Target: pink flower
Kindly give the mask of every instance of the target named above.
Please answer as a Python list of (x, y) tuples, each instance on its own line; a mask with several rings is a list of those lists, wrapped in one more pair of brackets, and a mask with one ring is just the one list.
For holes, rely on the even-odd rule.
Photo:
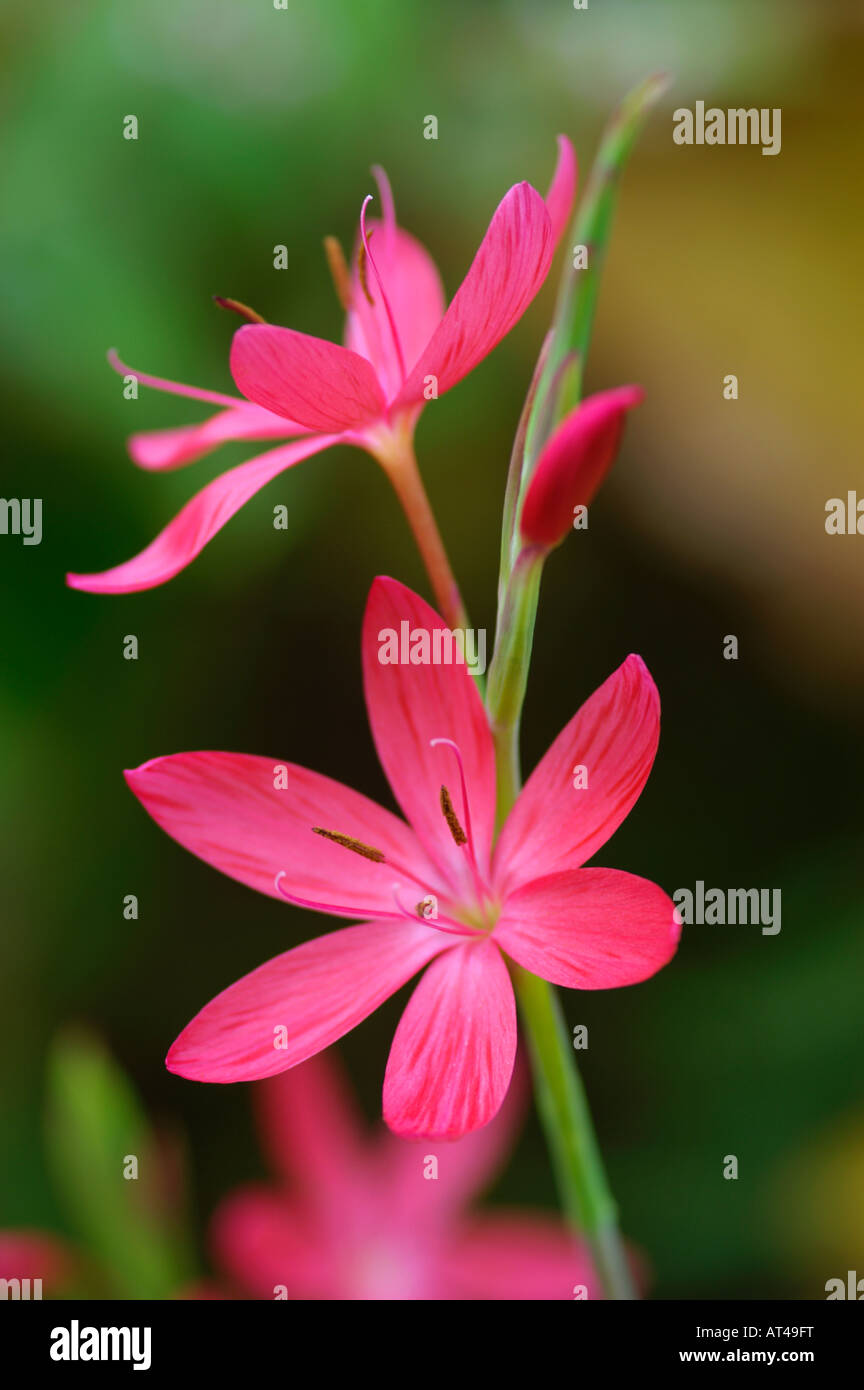
[(610, 469), (618, 450), (627, 412), (642, 401), (644, 393), (639, 386), (625, 386), (596, 394), (586, 399), (563, 419), (542, 450), (527, 490), (520, 518), (520, 532), (524, 542), (546, 549), (558, 545), (573, 527), (574, 507), (590, 503)]
[[(71, 1251), (55, 1237), (38, 1230), (18, 1229), (14, 1230), (0, 1230), (0, 1280), (30, 1280), (29, 1298), (56, 1295), (69, 1277), (74, 1261)], [(37, 1280), (42, 1280), (41, 1291), (37, 1291), (32, 1283)]]
[(362, 642), (366, 701), (379, 758), (408, 823), (339, 783), (295, 765), (238, 754), (198, 752), (155, 759), (126, 774), (130, 787), (157, 823), (190, 851), (242, 883), (311, 909), (364, 921), (304, 943), (269, 961), (218, 995), (186, 1027), (168, 1053), (168, 1069), (190, 1079), (225, 1083), (271, 1076), (309, 1058), (352, 1029), (426, 966), (396, 1030), (384, 1081), (384, 1119), (400, 1136), (456, 1138), (487, 1123), (500, 1108), (510, 1080), (516, 1048), (516, 1010), (506, 957), (555, 984), (584, 989), (616, 987), (645, 980), (672, 958), (680, 930), (670, 898), (652, 882), (609, 868), (582, 868), (628, 815), (648, 777), (658, 743), (660, 699), (642, 659), (632, 655), (589, 699), (557, 738), (526, 784), (494, 847), (495, 765), (490, 728), (474, 683), (464, 664), (382, 664), (382, 642), (389, 633), (418, 633), (416, 656), (446, 629), (435, 611), (402, 584), (379, 577), (369, 594)]
[(432, 1154), (427, 1147), (397, 1140), (384, 1129), (372, 1136), (360, 1120), (341, 1074), (326, 1053), (254, 1089), (261, 1130), (279, 1185), (252, 1185), (230, 1194), (217, 1209), (210, 1230), (215, 1262), (240, 1293), (271, 1300), (282, 1289), (289, 1298), (313, 1300), (568, 1300), (581, 1285), (589, 1298), (602, 1297), (586, 1253), (557, 1220), (539, 1214), (497, 1210), (474, 1215), (465, 1211), (472, 1196), (490, 1182), (511, 1144), (521, 1105), (514, 1086), (507, 1104), (488, 1128)]
[(337, 443), (363, 447), (387, 468), (403, 456), (426, 400), (449, 390), (485, 358), (518, 321), (543, 284), (572, 205), (576, 178), (575, 156), (569, 140), (561, 136), (556, 171), (546, 199), (525, 181), (511, 188), (498, 207), (466, 277), (446, 311), (438, 271), (425, 248), (397, 225), (387, 178), (378, 170), (384, 221), (367, 224), (364, 205), (353, 272), (341, 287), (347, 310), (345, 346), (269, 324), (247, 324), (236, 333), (231, 348), (231, 371), (244, 399), (207, 391), (134, 372), (112, 356), (116, 370), (134, 375), (142, 384), (222, 406), (220, 413), (199, 425), (132, 436), (131, 457), (144, 468), (163, 471), (189, 463), (227, 440), (294, 439), (220, 475), (193, 498), (145, 550), (131, 560), (100, 574), (68, 574), (69, 586), (93, 592), (129, 592), (159, 585), (175, 576), (252, 496), (285, 469)]

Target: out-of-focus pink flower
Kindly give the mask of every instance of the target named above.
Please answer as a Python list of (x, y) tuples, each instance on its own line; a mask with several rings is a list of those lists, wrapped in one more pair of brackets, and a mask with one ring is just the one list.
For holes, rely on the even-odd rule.
[(202, 424), (136, 435), (129, 441), (132, 458), (144, 468), (163, 471), (191, 462), (227, 440), (294, 439), (221, 475), (195, 496), (144, 551), (129, 561), (99, 574), (68, 574), (69, 586), (86, 591), (120, 593), (155, 587), (176, 575), (250, 498), (285, 469), (340, 442), (361, 447), (386, 466), (402, 457), (426, 401), (447, 391), (478, 365), (513, 327), (542, 287), (575, 194), (576, 162), (571, 143), (561, 135), (556, 170), (546, 200), (526, 181), (512, 187), (499, 204), (467, 275), (446, 310), (437, 267), (421, 244), (397, 225), (387, 178), (378, 170), (384, 219), (367, 223), (364, 206), (353, 269), (342, 288), (347, 310), (344, 346), (289, 329), (260, 323), (243, 326), (232, 339), (231, 370), (243, 398), (202, 390), (133, 371), (113, 356), (112, 365), (145, 385), (224, 407)]
[(627, 412), (642, 401), (644, 393), (639, 386), (626, 386), (599, 393), (588, 398), (567, 415), (544, 446), (526, 492), (520, 519), (520, 533), (525, 543), (547, 549), (558, 545), (572, 528), (575, 508), (590, 503), (606, 476), (617, 454)]
[[(66, 1246), (50, 1234), (30, 1229), (0, 1230), (0, 1280), (30, 1280), (29, 1298), (56, 1295), (69, 1275), (74, 1263), (74, 1257)], [(39, 1295), (34, 1292), (33, 1281), (42, 1281)]]
[[(627, 816), (648, 778), (659, 736), (659, 697), (643, 661), (632, 655), (589, 699), (554, 742), (525, 785), (494, 846), (496, 762), (487, 717), (466, 665), (435, 662), (433, 644), (446, 642), (447, 627), (423, 600), (395, 580), (378, 578), (371, 588), (362, 642), (367, 707), (379, 758), (408, 823), (343, 785), (299, 766), (264, 758), (211, 752), (157, 758), (126, 774), (130, 787), (157, 823), (191, 852), (243, 883), (306, 908), (364, 921), (298, 946), (253, 971), (213, 999), (182, 1032), (168, 1053), (168, 1069), (193, 1080), (227, 1082), (264, 1078), (300, 1063), (348, 1032), (427, 965), (395, 1033), (384, 1082), (384, 1119), (401, 1136), (456, 1138), (487, 1123), (499, 1109), (509, 1085), (516, 1048), (516, 1010), (506, 957), (555, 984), (584, 989), (617, 987), (645, 980), (672, 958), (680, 932), (671, 898), (649, 880), (607, 868), (582, 868)], [(412, 639), (414, 658), (429, 664), (399, 661), (392, 640)]]
[[(602, 1297), (586, 1251), (557, 1220), (540, 1214), (502, 1210), (469, 1213), (471, 1199), (490, 1182), (512, 1145), (522, 1100), (516, 1085), (497, 1119), (482, 1131), (437, 1150), (399, 1140), (383, 1129), (372, 1135), (361, 1122), (343, 1078), (327, 1053), (255, 1088), (262, 1135), (279, 1184), (248, 1186), (229, 1195), (217, 1209), (210, 1230), (214, 1260), (238, 1293), (253, 1297), (325, 1300), (560, 1300)], [(214, 1287), (203, 1286), (200, 1296), (214, 1297)]]

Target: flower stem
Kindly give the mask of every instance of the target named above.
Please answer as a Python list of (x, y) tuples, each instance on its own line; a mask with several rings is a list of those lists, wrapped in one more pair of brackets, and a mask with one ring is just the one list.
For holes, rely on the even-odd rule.
[(497, 775), (496, 827), (500, 830), (520, 790), (519, 729), (528, 676), (544, 555), (540, 552), (523, 550), (513, 568), (500, 601), (493, 659), (490, 666), (487, 693), (487, 709), (496, 751)]
[[(556, 990), (549, 983), (514, 964), (512, 974), (531, 1053), (539, 1114), (543, 1125), (564, 1210), (572, 1229), (585, 1235), (590, 1245), (597, 1274), (608, 1299), (629, 1300), (636, 1297), (618, 1227), (617, 1210), (608, 1184), (590, 1112)], [(519, 724), (529, 668), (544, 553), (528, 548), (521, 551), (507, 582), (496, 635), (495, 653), (489, 674), (487, 706), (495, 746), (498, 794), (497, 821), (499, 830), (520, 792)]]
[(516, 965), (512, 969), (515, 990), (528, 1036), (535, 1078), (538, 1108), (548, 1143), (565, 1213), (574, 1230), (584, 1233), (590, 1245), (596, 1271), (608, 1298), (616, 1300), (633, 1300), (636, 1296), (623, 1243), (618, 1229), (617, 1210), (608, 1183), (584, 1088), (573, 1055), (573, 1051), (557, 993), (551, 984)]
[[(499, 831), (519, 792), (519, 723), (526, 688), (545, 551), (521, 543), (519, 533), (520, 506), (542, 446), (562, 417), (578, 403), (605, 252), (608, 245), (620, 181), (628, 158), (650, 108), (666, 86), (666, 77), (656, 74), (627, 94), (607, 127), (573, 229), (573, 243), (588, 247), (588, 267), (575, 273), (568, 265), (563, 275), (552, 326), (544, 342), (520, 422), (513, 451), (504, 508), (495, 649), (489, 671), (487, 709), (495, 746), (498, 786), (496, 817)], [(513, 979), (531, 1051), (539, 1109), (565, 1211), (572, 1228), (587, 1235), (597, 1272), (609, 1299), (632, 1299), (636, 1297), (617, 1223), (617, 1210), (610, 1191), (585, 1094), (556, 991), (548, 982), (514, 965)]]
[(377, 455), (396, 493), (411, 528), (430, 581), (439, 612), (451, 629), (465, 629), (468, 624), (467, 614), (420, 474), (413, 445), (406, 439), (398, 453)]

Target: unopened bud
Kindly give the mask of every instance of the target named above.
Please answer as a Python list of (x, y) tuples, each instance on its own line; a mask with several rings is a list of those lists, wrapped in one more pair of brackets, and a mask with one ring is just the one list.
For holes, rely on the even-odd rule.
[(550, 549), (562, 542), (572, 526), (575, 507), (587, 505), (594, 497), (615, 459), (622, 434), (626, 413), (644, 398), (642, 387), (627, 386), (592, 395), (566, 416), (543, 447), (525, 496), (520, 519), (520, 533), (524, 543)]

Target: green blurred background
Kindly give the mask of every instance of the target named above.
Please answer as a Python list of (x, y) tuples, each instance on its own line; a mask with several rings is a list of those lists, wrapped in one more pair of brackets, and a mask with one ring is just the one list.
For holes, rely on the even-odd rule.
[[(0, 271), (5, 444), (1, 494), (45, 499), (42, 545), (0, 536), (3, 935), (0, 962), (0, 1224), (74, 1231), (44, 1155), (45, 1055), (59, 1026), (82, 1019), (105, 1038), (161, 1126), (186, 1136), (198, 1230), (222, 1192), (261, 1169), (246, 1089), (192, 1085), (166, 1073), (161, 1059), (177, 1032), (211, 995), (263, 960), (319, 931), (316, 919), (248, 891), (188, 856), (153, 825), (125, 788), (120, 770), (157, 754), (214, 747), (295, 759), (386, 799), (366, 724), (359, 679), (359, 623), (370, 579), (387, 572), (427, 592), (403, 519), (382, 474), (358, 452), (336, 450), (274, 482), (172, 583), (149, 593), (105, 598), (65, 590), (63, 572), (101, 570), (136, 553), (207, 479), (255, 451), (238, 446), (162, 478), (137, 471), (124, 452), (128, 433), (205, 418), (207, 408), (144, 391), (131, 403), (104, 358), (112, 345), (136, 368), (224, 391), (233, 320), (211, 304), (214, 292), (247, 301), (269, 319), (338, 339), (342, 323), (320, 246), (328, 232), (350, 245), (373, 161), (389, 170), (401, 222), (432, 250), (452, 295), (504, 190), (522, 177), (546, 189), (559, 129), (573, 136), (586, 174), (605, 115), (630, 85), (658, 67), (674, 75), (628, 169), (602, 288), (588, 389), (641, 381), (648, 392), (586, 534), (575, 535), (547, 567), (523, 734), (529, 767), (582, 700), (632, 649), (643, 654), (661, 690), (665, 725), (657, 766), (638, 807), (600, 859), (665, 885), (782, 888), (783, 928), (691, 926), (674, 963), (652, 982), (623, 992), (565, 995), (568, 1022), (590, 1027), (583, 1069), (628, 1234), (648, 1253), (657, 1297), (824, 1297), (825, 1280), (864, 1268), (861, 818), (864, 540), (825, 535), (825, 500), (862, 485), (860, 391), (861, 72), (864, 36), (860, 6), (814, 0), (604, 0), (577, 14), (567, 1), (319, 0), (275, 10), (269, 0), (3, 5)], [(418, 455), (475, 623), (492, 629), (501, 499), (510, 441), (552, 300), (551, 283), (510, 338), (469, 379), (423, 415)], [(783, 152), (673, 145), (671, 110), (701, 99), (720, 106), (782, 107)], [(340, 1048), (372, 1117), (402, 993)], [(532, 1121), (492, 1200), (555, 1205), (542, 1139)], [(740, 400), (722, 400), (722, 377), (739, 375)], [(723, 636), (739, 636), (740, 660), (722, 660)], [(739, 1181), (722, 1180), (723, 1156), (738, 1155)], [(121, 138), (124, 115), (138, 115), (138, 142)], [(289, 531), (272, 529), (275, 504), (288, 506)], [(139, 661), (122, 659), (125, 635), (138, 635)], [(422, 139), (425, 115), (438, 116), (438, 142)], [(139, 895), (139, 921), (122, 916), (127, 893)], [(288, 270), (273, 269), (274, 244), (288, 245)]]

